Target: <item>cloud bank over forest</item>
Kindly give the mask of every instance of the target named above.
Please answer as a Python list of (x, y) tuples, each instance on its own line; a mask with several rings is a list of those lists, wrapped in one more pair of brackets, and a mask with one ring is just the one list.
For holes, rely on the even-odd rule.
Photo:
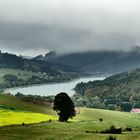
[(132, 45), (140, 45), (140, 31), (139, 27), (140, 23), (140, 1), (138, 0), (98, 0), (33, 0), (0, 0), (0, 49), (2, 50), (14, 52), (19, 54), (28, 55), (35, 55), (41, 53), (47, 52), (49, 50), (54, 50), (60, 53), (80, 52), (92, 50), (129, 50)]

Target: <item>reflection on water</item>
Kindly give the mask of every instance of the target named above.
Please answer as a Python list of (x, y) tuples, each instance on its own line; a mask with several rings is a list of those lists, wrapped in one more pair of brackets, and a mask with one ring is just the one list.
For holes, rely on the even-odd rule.
[(26, 94), (39, 95), (44, 95), (46, 96), (51, 95), (55, 95), (59, 93), (60, 92), (65, 92), (69, 94), (70, 96), (74, 94), (74, 91), (72, 90), (76, 85), (77, 83), (84, 82), (92, 81), (97, 80), (102, 80), (106, 78), (107, 77), (83, 77), (85, 78), (81, 78), (74, 81), (64, 83), (52, 84), (38, 85), (26, 87), (18, 88), (14, 89), (10, 89), (9, 92), (13, 94), (16, 94), (18, 92), (22, 93), (28, 95)]

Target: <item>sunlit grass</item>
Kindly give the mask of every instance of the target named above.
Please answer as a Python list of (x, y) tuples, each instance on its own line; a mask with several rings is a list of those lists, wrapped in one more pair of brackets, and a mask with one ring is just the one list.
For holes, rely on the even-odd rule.
[(15, 124), (21, 124), (23, 123), (28, 124), (33, 123), (37, 123), (50, 120), (50, 119), (53, 120), (57, 120), (57, 117), (55, 116), (49, 115), (38, 113), (25, 112), (17, 111), (4, 110), (0, 110), (0, 126), (10, 125)]
[[(118, 140), (140, 140), (140, 115), (130, 113), (122, 112), (96, 109), (80, 108), (80, 114), (73, 118), (73, 120), (69, 120), (69, 122), (61, 122), (55, 121), (43, 123), (36, 124), (32, 125), (28, 125), (28, 127), (22, 126), (23, 125), (16, 126), (0, 127), (0, 136), (2, 140), (35, 140), (105, 140), (112, 134), (106, 134), (94, 133), (96, 131), (100, 132), (102, 130), (109, 128), (111, 124), (115, 125), (116, 127), (121, 126), (125, 128), (126, 127), (130, 127), (134, 130), (131, 132), (123, 132), (123, 133), (119, 135), (115, 135), (117, 139)], [(5, 125), (9, 124), (7, 125), (14, 124), (21, 124), (24, 122), (25, 124), (30, 123), (36, 123), (44, 121), (48, 121), (49, 119), (54, 120), (58, 120), (58, 117), (54, 115), (46, 115), (38, 113), (24, 112), (18, 111), (0, 110), (0, 125)], [(103, 118), (102, 122), (99, 121), (99, 118)], [(93, 132), (93, 133), (86, 133), (86, 131)]]
[[(140, 129), (140, 115), (128, 112), (113, 111), (109, 110), (97, 109), (81, 108), (80, 109), (80, 114), (74, 119), (79, 120), (84, 122), (88, 121), (89, 122), (93, 122), (95, 126), (96, 124), (98, 125), (102, 124), (102, 127), (100, 128), (103, 128), (103, 125), (108, 126), (110, 126), (112, 124), (118, 127), (139, 127)], [(100, 123), (99, 118), (102, 118), (104, 122)]]
[(28, 102), (21, 100), (18, 98), (14, 96), (2, 94), (0, 94), (0, 108), (3, 107), (7, 108), (5, 109), (9, 109), (11, 108), (17, 110), (32, 112), (39, 113), (48, 114), (54, 116), (56, 116), (56, 112), (54, 111), (53, 110), (51, 105), (45, 105), (45, 106), (43, 105), (35, 104), (31, 102)]

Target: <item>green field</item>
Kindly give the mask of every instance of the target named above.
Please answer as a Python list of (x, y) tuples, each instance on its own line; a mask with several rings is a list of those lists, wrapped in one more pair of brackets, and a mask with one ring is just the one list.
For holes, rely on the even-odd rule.
[(40, 105), (29, 102), (24, 102), (26, 101), (21, 100), (18, 98), (14, 96), (4, 94), (0, 94), (0, 108), (7, 109), (16, 110), (25, 111), (29, 111), (38, 113), (42, 113), (51, 115), (55, 115), (57, 114), (53, 111), (52, 110), (51, 106), (49, 105), (43, 106), (45, 105)]
[(15, 75), (16, 76), (20, 79), (27, 80), (27, 79), (32, 77), (33, 76), (41, 76), (41, 73), (36, 73), (34, 72), (21, 70), (9, 68), (0, 68), (0, 83), (4, 83), (4, 79), (3, 76), (9, 74)]
[[(114, 111), (95, 109), (83, 108), (79, 108), (78, 114), (73, 119), (68, 122), (62, 123), (57, 121), (58, 118), (56, 114), (52, 109), (51, 105), (47, 105), (45, 106), (27, 102), (21, 100), (15, 96), (7, 95), (0, 94), (0, 126), (4, 126), (0, 128), (0, 140), (105, 140), (112, 134), (106, 134), (94, 133), (97, 131), (99, 132), (108, 128), (113, 124), (116, 127), (121, 127), (123, 128), (130, 127), (134, 130), (131, 132), (124, 132), (120, 135), (116, 135), (117, 140), (140, 140), (140, 115), (136, 114), (128, 113), (124, 112)], [(103, 120), (101, 123), (98, 118), (102, 118)], [(16, 124), (18, 125), (6, 126), (12, 124)], [(25, 124), (25, 126), (22, 126), (23, 121)], [(51, 118), (51, 122), (47, 121)], [(38, 123), (43, 121), (45, 123)]]
[[(121, 127), (126, 128), (124, 127), (129, 127), (133, 128), (133, 132), (123, 132), (123, 134), (117, 135), (116, 136), (117, 140), (140, 140), (140, 115), (128, 113), (111, 111), (105, 110), (94, 109), (80, 108), (80, 114), (78, 115), (72, 120), (71, 119), (69, 123), (62, 123), (55, 120), (56, 118), (51, 122), (49, 122), (24, 126), (21, 125), (17, 126), (13, 126), (1, 127), (0, 130), (0, 138), (3, 140), (55, 140), (106, 140), (110, 134), (104, 134), (94, 133), (92, 132), (98, 131), (105, 130), (105, 129), (110, 127), (111, 124), (113, 124), (117, 127)], [(37, 118), (39, 114), (34, 115), (32, 114), (30, 119), (32, 119), (32, 121)], [(18, 116), (17, 115), (17, 120), (19, 119), (21, 124), (22, 121), (20, 120), (20, 112)], [(45, 120), (48, 116), (43, 116), (41, 121)], [(103, 122), (99, 122), (99, 118), (103, 118)], [(92, 133), (86, 133), (86, 131), (88, 131)], [(22, 115), (21, 115), (23, 120), (24, 117)]]
[(10, 125), (15, 124), (20, 124), (24, 123), (26, 124), (37, 123), (45, 121), (49, 121), (51, 118), (51, 120), (55, 120), (58, 118), (55, 116), (49, 115), (38, 113), (26, 112), (6, 110), (0, 110), (0, 126)]

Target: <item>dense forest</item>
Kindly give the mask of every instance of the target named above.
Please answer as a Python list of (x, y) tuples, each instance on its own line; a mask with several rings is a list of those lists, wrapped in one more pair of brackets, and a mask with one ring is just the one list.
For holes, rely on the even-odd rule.
[(113, 110), (130, 111), (132, 107), (133, 108), (140, 108), (140, 69), (137, 69), (137, 70), (126, 72), (112, 76), (109, 77), (102, 81), (90, 81), (87, 83), (83, 83), (83, 82), (76, 85), (77, 86), (73, 89), (77, 92), (76, 93), (73, 97), (73, 99), (75, 102), (77, 106), (83, 106), (93, 108), (103, 108)]

